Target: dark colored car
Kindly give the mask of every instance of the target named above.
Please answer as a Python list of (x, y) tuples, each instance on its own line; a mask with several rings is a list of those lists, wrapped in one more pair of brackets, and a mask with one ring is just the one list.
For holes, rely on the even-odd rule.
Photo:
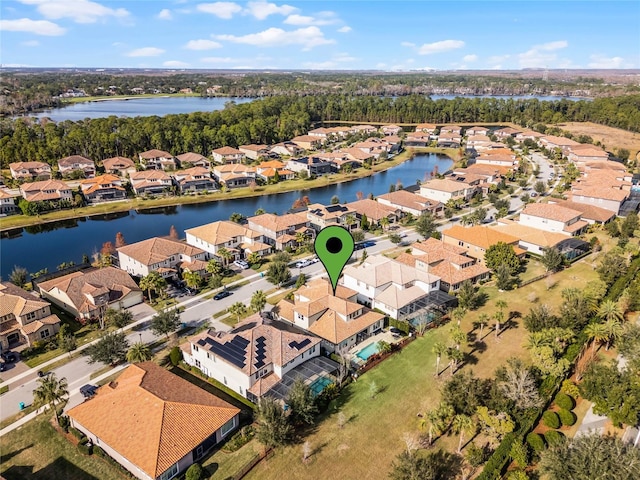
[(220, 300), (227, 297), (231, 295), (232, 293), (226, 290), (225, 290), (221, 292), (220, 292), (213, 297), (214, 300)]
[(6, 366), (5, 362), (0, 362), (0, 372), (4, 371), (6, 370)]
[(403, 332), (399, 329), (395, 327), (390, 327), (389, 331), (394, 335), (403, 335)]
[(86, 399), (91, 398), (96, 393), (97, 387), (93, 385), (87, 384), (81, 387), (80, 388), (80, 392), (83, 396)]
[(4, 361), (8, 363), (12, 363), (16, 362), (18, 357), (17, 356), (14, 352), (6, 351), (8, 352), (4, 352), (0, 355)]
[(366, 248), (375, 246), (377, 244), (373, 241), (366, 241), (362, 243), (363, 248)]

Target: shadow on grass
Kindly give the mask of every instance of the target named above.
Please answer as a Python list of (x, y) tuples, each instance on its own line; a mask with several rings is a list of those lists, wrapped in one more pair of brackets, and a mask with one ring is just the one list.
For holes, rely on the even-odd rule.
[(9, 461), (9, 460), (15, 456), (20, 454), (20, 453), (33, 447), (33, 444), (31, 444), (26, 446), (12, 452), (7, 453), (3, 453), (0, 458), (0, 463), (4, 463)]

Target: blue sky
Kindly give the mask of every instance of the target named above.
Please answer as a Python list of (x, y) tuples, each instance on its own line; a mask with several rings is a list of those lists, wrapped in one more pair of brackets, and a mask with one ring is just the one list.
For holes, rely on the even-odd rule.
[(531, 2), (517, 1), (361, 1), (215, 2), (188, 0), (153, 1), (83, 0), (3, 0), (0, 9), (0, 61), (6, 66), (63, 67), (215, 68), (420, 70), (555, 68), (640, 68), (640, 2), (633, 0), (616, 2), (604, 1)]

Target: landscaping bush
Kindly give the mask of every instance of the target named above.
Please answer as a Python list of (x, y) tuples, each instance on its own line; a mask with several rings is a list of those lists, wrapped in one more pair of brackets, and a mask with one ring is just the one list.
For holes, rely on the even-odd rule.
[(69, 431), (73, 436), (79, 440), (81, 440), (86, 437), (84, 433), (73, 427), (71, 427), (70, 426)]
[(198, 463), (194, 463), (187, 469), (185, 477), (185, 480), (201, 480), (203, 475), (203, 470), (200, 464)]
[(555, 404), (562, 409), (568, 410), (572, 410), (575, 406), (575, 402), (573, 398), (569, 395), (565, 393), (559, 392), (554, 399)]
[(95, 445), (92, 449), (92, 454), (102, 458), (107, 458), (108, 456), (104, 450), (99, 446)]
[(560, 427), (561, 423), (557, 413), (551, 411), (547, 411), (543, 413), (542, 419), (544, 425), (550, 428), (555, 429)]
[(171, 349), (169, 356), (171, 363), (173, 366), (177, 366), (182, 358), (182, 354), (178, 346), (176, 346)]
[(466, 449), (465, 457), (472, 466), (477, 467), (485, 463), (489, 457), (489, 452), (487, 448), (479, 446), (472, 442)]
[(61, 415), (58, 420), (59, 425), (64, 431), (68, 433), (69, 431), (70, 426), (70, 422), (69, 417), (65, 415)]
[(563, 409), (561, 409), (558, 413), (558, 415), (563, 426), (571, 426), (575, 424), (577, 418), (575, 414), (569, 410)]
[(389, 318), (389, 326), (397, 328), (402, 331), (405, 335), (408, 335), (410, 331), (410, 325), (408, 322), (391, 318)]
[(234, 452), (238, 450), (247, 443), (254, 437), (255, 433), (253, 427), (249, 426), (244, 427), (239, 431), (232, 436), (222, 448), (223, 451), (228, 452)]
[(573, 397), (574, 398), (578, 396), (579, 394), (579, 390), (577, 386), (573, 381), (569, 380), (564, 380), (562, 383), (561, 391), (566, 394)]
[(545, 433), (544, 437), (546, 442), (548, 446), (551, 446), (556, 445), (562, 442), (565, 437), (564, 434), (556, 430), (550, 430)]
[(85, 436), (83, 439), (81, 439), (77, 446), (78, 451), (83, 454), (86, 455), (91, 455), (92, 453), (92, 445), (88, 444), (88, 440)]
[(542, 452), (545, 448), (545, 442), (542, 436), (537, 433), (532, 432), (527, 435), (526, 440), (528, 445), (537, 453)]

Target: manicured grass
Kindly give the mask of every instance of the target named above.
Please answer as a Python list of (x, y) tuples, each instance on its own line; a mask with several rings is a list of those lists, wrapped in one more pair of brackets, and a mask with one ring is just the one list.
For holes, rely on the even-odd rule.
[(228, 453), (221, 450), (217, 451), (202, 463), (202, 465), (209, 476), (209, 480), (225, 480), (239, 472), (254, 456), (258, 454), (261, 447), (254, 439), (235, 452)]
[(105, 460), (96, 457), (83, 455), (68, 441), (52, 428), (49, 422), (50, 415), (41, 415), (23, 426), (7, 434), (0, 439), (0, 449), (2, 453), (2, 464), (0, 468), (0, 472), (8, 480), (23, 480), (28, 478), (41, 479), (51, 479), (58, 478), (68, 480), (121, 480), (130, 478)]
[(9, 386), (7, 385), (0, 387), (0, 395), (1, 395), (9, 391)]

